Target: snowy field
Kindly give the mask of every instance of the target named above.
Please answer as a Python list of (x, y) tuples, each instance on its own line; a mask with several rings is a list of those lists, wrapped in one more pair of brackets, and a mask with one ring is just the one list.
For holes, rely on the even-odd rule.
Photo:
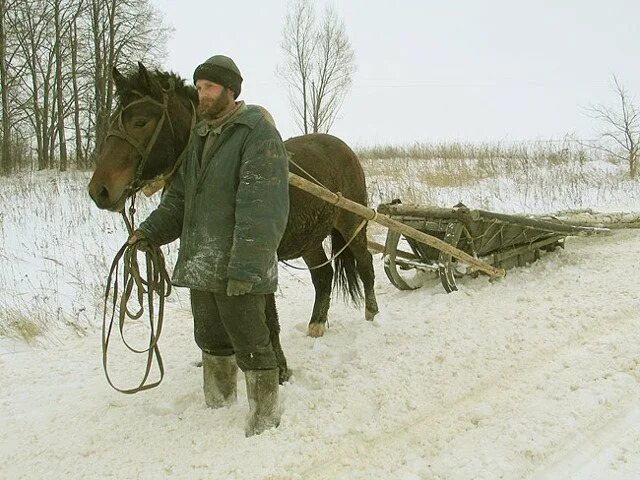
[[(246, 440), (242, 428), (247, 410), (243, 381), (239, 386), (239, 404), (216, 412), (205, 408), (201, 392), (201, 370), (192, 364), (200, 355), (193, 341), (187, 292), (178, 291), (172, 296), (160, 345), (167, 372), (161, 387), (128, 397), (109, 388), (102, 372), (100, 343), (101, 296), (110, 260), (126, 238), (118, 216), (97, 211), (86, 197), (86, 173), (59, 177), (36, 175), (0, 181), (0, 478), (14, 479), (345, 479), (440, 480), (501, 479), (636, 480), (640, 473), (640, 230), (621, 230), (610, 236), (568, 239), (566, 249), (547, 254), (532, 266), (512, 270), (501, 280), (463, 278), (458, 292), (446, 295), (436, 278), (427, 277), (422, 289), (406, 293), (393, 288), (384, 275), (380, 254), (375, 257), (380, 314), (374, 322), (365, 322), (363, 313), (336, 299), (330, 311), (330, 328), (323, 338), (313, 339), (304, 335), (314, 296), (309, 274), (281, 267), (278, 297), (283, 345), (294, 377), (281, 389), (285, 411), (280, 428)], [(521, 178), (509, 173), (448, 186), (428, 187), (420, 182), (420, 173), (439, 166), (402, 159), (393, 164), (365, 161), (373, 203), (397, 197), (449, 207), (461, 200), (469, 206), (499, 211), (538, 213), (589, 207), (601, 211), (640, 212), (640, 183), (626, 180), (622, 167), (603, 162), (525, 170)], [(118, 383), (130, 386), (142, 375), (143, 359), (115, 351), (111, 361)], [(372, 228), (371, 237), (382, 242), (385, 232)], [(132, 324), (130, 333), (142, 333), (142, 324)], [(154, 202), (140, 204), (142, 217)]]

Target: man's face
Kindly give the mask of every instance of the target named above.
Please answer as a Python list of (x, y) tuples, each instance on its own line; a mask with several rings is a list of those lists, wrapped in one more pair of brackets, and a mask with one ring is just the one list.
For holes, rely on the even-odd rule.
[(212, 120), (216, 118), (229, 107), (230, 103), (233, 102), (233, 98), (227, 89), (220, 85), (205, 79), (197, 79), (196, 86), (199, 97), (199, 103), (197, 111), (201, 118), (208, 120)]

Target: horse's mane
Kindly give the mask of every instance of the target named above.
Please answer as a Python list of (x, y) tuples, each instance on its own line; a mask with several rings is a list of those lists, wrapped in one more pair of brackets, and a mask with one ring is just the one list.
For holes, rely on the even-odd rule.
[[(158, 97), (161, 89), (165, 89), (170, 88), (172, 83), (176, 94), (192, 101), (196, 106), (198, 103), (198, 97), (196, 89), (192, 85), (186, 84), (185, 80), (177, 74), (171, 71), (167, 72), (156, 69), (152, 71), (144, 72), (138, 69), (134, 69), (125, 75), (127, 87), (126, 91), (118, 92), (122, 100), (134, 90), (153, 97)], [(146, 77), (147, 72), (152, 84), (148, 83)]]

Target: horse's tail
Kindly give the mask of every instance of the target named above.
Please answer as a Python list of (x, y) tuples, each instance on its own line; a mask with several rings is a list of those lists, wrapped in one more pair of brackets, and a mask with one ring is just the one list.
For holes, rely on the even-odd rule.
[[(355, 258), (349, 248), (345, 248), (334, 260), (334, 275), (333, 280), (335, 290), (340, 292), (345, 298), (350, 297), (356, 306), (360, 305), (363, 298), (362, 286), (357, 271)], [(334, 229), (331, 234), (332, 242), (332, 256), (335, 256), (339, 251), (345, 247), (346, 243), (341, 233)]]

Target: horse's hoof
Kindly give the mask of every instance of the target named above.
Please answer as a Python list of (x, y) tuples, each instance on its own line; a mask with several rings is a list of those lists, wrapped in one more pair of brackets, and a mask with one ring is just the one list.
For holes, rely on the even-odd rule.
[(321, 323), (311, 323), (308, 327), (308, 336), (315, 338), (323, 336), (326, 330), (325, 324)]
[(367, 309), (365, 309), (365, 319), (368, 321), (372, 321), (374, 318), (379, 312), (380, 311), (371, 311)]

